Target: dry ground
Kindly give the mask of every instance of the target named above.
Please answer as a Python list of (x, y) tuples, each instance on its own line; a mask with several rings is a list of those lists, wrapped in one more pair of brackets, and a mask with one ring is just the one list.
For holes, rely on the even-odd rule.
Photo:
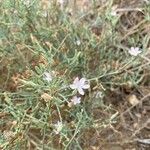
[[(112, 4), (116, 10), (119, 16), (117, 23), (114, 28), (114, 32), (117, 33), (117, 37), (123, 47), (130, 47), (129, 39), (137, 40), (139, 47), (140, 45), (143, 49), (141, 41), (146, 37), (146, 48), (147, 50), (145, 56), (139, 60), (141, 69), (139, 81), (135, 86), (130, 81), (126, 82), (117, 82), (118, 79), (122, 78), (123, 71), (116, 74), (116, 78), (109, 77), (112, 83), (101, 80), (101, 85), (104, 82), (106, 88), (102, 103), (99, 107), (98, 103), (99, 101), (97, 98), (92, 101), (88, 101), (88, 105), (86, 105), (87, 113), (91, 114), (95, 122), (93, 127), (86, 128), (78, 138), (82, 149), (87, 150), (150, 150), (150, 64), (150, 17), (146, 21), (145, 15), (150, 16), (150, 7), (148, 7), (148, 0), (115, 0)], [(104, 23), (100, 24), (95, 24), (96, 14), (102, 14), (109, 5), (107, 0), (100, 0), (95, 2), (95, 4), (89, 0), (77, 1), (68, 5), (67, 2), (64, 7), (68, 8), (69, 14), (67, 15), (72, 15), (72, 19), (73, 23), (83, 12), (83, 16), (80, 18), (79, 23), (82, 26), (90, 25), (89, 29), (97, 39), (98, 42), (102, 42), (105, 37), (110, 26)], [(15, 73), (16, 66), (22, 65), (19, 59), (7, 58), (2, 60), (0, 72), (1, 76), (0, 83), (0, 88), (6, 91), (14, 92), (18, 90), (17, 83), (17, 78), (27, 78), (28, 74), (30, 77), (30, 72), (27, 70), (20, 73)], [(89, 51), (90, 57), (89, 60), (89, 72), (95, 73), (98, 65), (101, 65), (97, 58), (98, 51)], [(94, 97), (95, 92), (104, 87), (98, 86), (93, 82), (91, 98)], [(54, 146), (57, 149), (63, 149), (56, 136), (54, 142)], [(125, 71), (131, 74), (135, 73), (137, 70), (130, 65)], [(38, 59), (41, 64), (41, 59), (33, 57), (31, 61), (28, 57), (30, 63), (34, 66)], [(47, 9), (48, 1), (42, 0), (43, 5), (43, 9)], [(0, 118), (5, 120), (8, 114), (0, 113)], [(116, 59), (111, 67), (117, 68), (119, 65)], [(8, 64), (12, 64), (9, 66), (15, 66), (8, 77), (9, 69)], [(113, 49), (119, 48), (119, 45), (110, 45), (108, 46)], [(37, 128), (37, 131), (30, 129), (35, 134), (33, 135), (39, 137)], [(3, 125), (0, 130), (4, 130), (10, 128), (5, 125)], [(101, 122), (105, 122), (106, 119), (106, 124), (101, 125)], [(112, 117), (112, 121), (107, 119)], [(7, 79), (9, 82), (5, 83)], [(138, 68), (139, 64), (135, 67)], [(94, 8), (95, 12), (92, 12)]]

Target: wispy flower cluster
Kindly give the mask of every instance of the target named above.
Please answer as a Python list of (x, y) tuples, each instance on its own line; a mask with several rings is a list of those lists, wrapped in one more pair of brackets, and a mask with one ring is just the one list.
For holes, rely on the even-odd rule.
[[(90, 85), (88, 81), (84, 78), (78, 79), (80, 78), (76, 77), (73, 82), (74, 83), (70, 85), (70, 88), (74, 90), (77, 90), (78, 91), (80, 95), (84, 95), (85, 94), (84, 90), (87, 89), (91, 88), (90, 87)], [(81, 103), (81, 97), (74, 96), (71, 100), (71, 103), (70, 101), (69, 106), (76, 105)]]

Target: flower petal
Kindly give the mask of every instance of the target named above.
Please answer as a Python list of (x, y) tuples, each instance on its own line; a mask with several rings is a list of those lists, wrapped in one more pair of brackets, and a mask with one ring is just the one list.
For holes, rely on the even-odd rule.
[(81, 85), (83, 85), (85, 83), (86, 79), (85, 78), (81, 78), (80, 81)]
[(78, 89), (77, 89), (80, 94), (83, 95), (84, 95), (84, 90), (83, 89), (79, 87)]
[(139, 48), (140, 47), (131, 47), (128, 52), (133, 56), (136, 56), (142, 52)]
[(135, 47), (134, 49), (136, 52), (139, 51), (139, 47)]
[(137, 53), (140, 54), (142, 51), (139, 50)]
[(73, 104), (74, 105), (81, 103), (80, 99), (81, 101), (81, 97), (74, 96), (71, 100), (71, 101)]
[(79, 78), (77, 77), (76, 77), (73, 82), (73, 84), (77, 84), (79, 82)]
[(85, 89), (89, 89), (90, 87), (90, 85), (88, 84), (84, 84), (82, 88)]
[(130, 51), (134, 51), (135, 49), (136, 48), (132, 47), (131, 46)]
[(70, 87), (72, 89), (76, 89), (77, 88), (75, 84), (71, 84)]
[(78, 100), (74, 102), (74, 105), (80, 104), (81, 102), (82, 101)]
[(80, 104), (81, 102), (81, 97), (77, 97), (76, 104)]

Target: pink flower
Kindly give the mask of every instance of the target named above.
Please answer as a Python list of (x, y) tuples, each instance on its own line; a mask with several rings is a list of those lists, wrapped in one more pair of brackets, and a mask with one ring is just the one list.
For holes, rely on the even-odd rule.
[(81, 97), (74, 96), (71, 100), (71, 101), (74, 105), (82, 103), (81, 102)]
[(135, 56), (136, 56), (142, 52), (141, 49), (140, 51), (138, 47), (131, 47), (128, 52), (129, 52), (130, 55)]
[(74, 83), (70, 85), (71, 90), (72, 89), (76, 89), (81, 95), (84, 95), (84, 89), (86, 89), (90, 88), (90, 86), (86, 79), (85, 78), (81, 78), (80, 81), (78, 77), (77, 76), (73, 82)]

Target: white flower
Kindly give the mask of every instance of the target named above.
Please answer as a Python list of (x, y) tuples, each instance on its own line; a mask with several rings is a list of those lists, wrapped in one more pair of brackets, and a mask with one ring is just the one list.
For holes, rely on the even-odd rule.
[(131, 47), (128, 52), (129, 52), (130, 55), (135, 56), (136, 56), (142, 52), (138, 47)]
[(42, 75), (44, 75), (43, 79), (49, 82), (52, 81), (52, 77), (51, 73), (47, 72), (43, 72), (45, 73)]
[(86, 89), (90, 88), (90, 86), (86, 79), (85, 78), (81, 78), (80, 81), (78, 77), (77, 76), (73, 82), (74, 83), (70, 85), (71, 90), (72, 89), (76, 89), (81, 95), (84, 95), (84, 90), (82, 89)]
[(58, 1), (62, 6), (64, 4), (64, 0), (58, 0)]
[(54, 125), (55, 129), (55, 133), (58, 134), (60, 133), (63, 127), (63, 126), (62, 122), (59, 121)]
[(82, 103), (81, 102), (81, 97), (74, 96), (71, 100), (71, 101), (74, 105)]
[(111, 11), (111, 16), (117, 16), (117, 12), (114, 10)]
[(78, 41), (77, 39), (76, 44), (78, 47), (81, 43), (81, 41), (79, 40)]
[(112, 7), (111, 12), (110, 11), (111, 16), (117, 16), (117, 5), (116, 5)]

